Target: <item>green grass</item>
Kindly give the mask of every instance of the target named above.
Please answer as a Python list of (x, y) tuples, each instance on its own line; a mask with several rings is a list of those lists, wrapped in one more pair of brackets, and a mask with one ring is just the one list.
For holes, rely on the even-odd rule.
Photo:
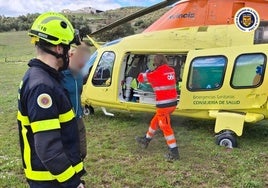
[(20, 31), (22, 32), (16, 32), (0, 33), (0, 63), (3, 62), (23, 62), (27, 61), (34, 56), (34, 51), (33, 44), (31, 44), (30, 39), (25, 31)]
[[(134, 138), (138, 135), (143, 135), (147, 129), (148, 125), (153, 114), (136, 113), (132, 115), (126, 112), (115, 111), (115, 118), (104, 116), (99, 109), (94, 116), (90, 116), (85, 119), (87, 131), (88, 155), (85, 161), (85, 166), (88, 173), (84, 178), (88, 187), (100, 188), (105, 187), (113, 188), (128, 187), (132, 188), (141, 187), (155, 188), (192, 187), (212, 187), (231, 188), (235, 187), (248, 188), (259, 188), (268, 187), (268, 152), (267, 148), (268, 142), (268, 126), (266, 121), (253, 125), (245, 125), (244, 135), (238, 139), (239, 143), (239, 148), (231, 150), (225, 148), (219, 147), (214, 144), (213, 121), (193, 120), (185, 118), (176, 117), (172, 117), (172, 122), (180, 148), (181, 160), (174, 163), (168, 163), (163, 159), (163, 155), (167, 150), (164, 139), (161, 133), (157, 134), (155, 138), (147, 150), (140, 149), (136, 144)], [(24, 73), (27, 68), (26, 63), (0, 63), (0, 152), (0, 187), (27, 187), (22, 168), (18, 140), (18, 136), (16, 119), (17, 103), (17, 89), (20, 81)], [(14, 46), (12, 51), (20, 53), (18, 49)]]

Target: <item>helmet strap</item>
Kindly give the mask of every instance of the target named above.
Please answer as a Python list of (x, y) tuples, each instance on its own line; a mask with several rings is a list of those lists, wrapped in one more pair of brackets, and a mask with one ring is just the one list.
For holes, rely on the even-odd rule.
[(60, 59), (60, 57), (63, 61), (63, 66), (59, 68), (59, 71), (62, 71), (67, 69), (69, 65), (69, 54), (68, 54), (70, 47), (66, 45), (62, 45), (63, 47), (63, 54), (59, 54), (43, 46), (38, 43), (36, 43), (37, 46), (45, 52), (51, 55), (52, 55), (58, 59)]

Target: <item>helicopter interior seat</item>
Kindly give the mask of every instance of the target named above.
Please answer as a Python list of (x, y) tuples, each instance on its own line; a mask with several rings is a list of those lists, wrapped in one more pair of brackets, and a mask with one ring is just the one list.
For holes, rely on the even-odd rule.
[(178, 96), (178, 101), (180, 97), (180, 91), (182, 80), (182, 75), (184, 67), (184, 65), (186, 61), (186, 55), (178, 55), (176, 56), (172, 56), (168, 57), (169, 62), (169, 66), (173, 68), (175, 72), (176, 80), (176, 85)]
[(261, 80), (263, 76), (263, 65), (260, 65), (256, 67), (256, 74), (253, 80), (253, 85), (255, 85), (255, 86), (260, 84)]
[(177, 56), (176, 59), (176, 66), (174, 67), (176, 79), (177, 89), (178, 95), (178, 99), (180, 95), (180, 94), (182, 78), (182, 74), (183, 70), (182, 70), (184, 66), (186, 57), (181, 56)]
[(176, 78), (176, 82), (177, 82), (181, 81), (181, 77), (180, 73), (181, 75), (181, 70), (180, 57), (176, 57), (175, 59), (175, 63), (176, 62), (174, 66), (172, 66), (174, 69)]
[(105, 85), (107, 81), (111, 78), (111, 71), (107, 68), (105, 68), (101, 67), (94, 76), (94, 77), (93, 81), (92, 81), (94, 85)]
[(125, 82), (126, 86), (124, 94), (127, 101), (136, 102), (137, 100), (135, 96), (134, 95), (134, 90), (138, 89), (138, 84), (137, 79), (139, 74), (146, 71), (148, 69), (147, 64), (147, 56), (143, 55), (134, 55), (132, 58), (130, 63), (126, 69), (125, 76)]
[(261, 81), (262, 75), (257, 74), (254, 78), (253, 83), (253, 85), (258, 85)]

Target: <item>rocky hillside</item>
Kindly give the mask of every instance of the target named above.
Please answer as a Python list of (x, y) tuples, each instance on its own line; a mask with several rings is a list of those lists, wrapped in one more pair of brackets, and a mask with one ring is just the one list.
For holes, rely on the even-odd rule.
[[(96, 13), (84, 13), (73, 11), (69, 13), (68, 12), (65, 14), (69, 14), (77, 16), (81, 16), (85, 18), (87, 20), (90, 27), (92, 31), (94, 31), (104, 26), (124, 17), (134, 13), (144, 8), (145, 7), (123, 7), (125, 8), (121, 8), (113, 10), (109, 10), (104, 12)], [(136, 19), (130, 22), (131, 25), (136, 33), (138, 33), (142, 31), (150, 25), (161, 16), (166, 12), (170, 9), (169, 8), (165, 8), (151, 13), (142, 17)]]
[[(80, 33), (84, 36), (113, 22), (126, 16), (134, 13), (144, 8), (142, 7), (128, 7), (111, 10), (103, 12), (90, 7), (86, 7), (78, 10), (68, 10), (66, 9), (62, 11), (70, 20), (75, 27), (80, 30)], [(108, 32), (103, 33), (96, 38), (107, 41), (108, 40), (112, 40), (119, 37), (123, 37), (137, 33), (140, 33), (166, 12), (170, 8), (166, 8), (151, 13), (142, 17), (136, 19), (122, 25)], [(10, 17), (0, 16), (0, 32), (19, 31), (28, 31), (30, 28), (33, 22), (39, 14), (29, 14), (17, 17)]]

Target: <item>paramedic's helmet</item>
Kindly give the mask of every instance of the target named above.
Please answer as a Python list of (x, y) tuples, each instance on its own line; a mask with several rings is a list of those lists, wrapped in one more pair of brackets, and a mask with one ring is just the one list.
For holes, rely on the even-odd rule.
[(76, 43), (75, 39), (76, 39), (75, 35), (75, 31), (72, 25), (68, 19), (64, 16), (61, 14), (53, 12), (48, 12), (40, 15), (34, 22), (28, 34), (32, 37), (32, 42), (35, 43), (39, 41), (40, 39), (45, 41), (53, 45), (57, 45), (61, 44), (65, 45), (69, 45), (72, 43)]

